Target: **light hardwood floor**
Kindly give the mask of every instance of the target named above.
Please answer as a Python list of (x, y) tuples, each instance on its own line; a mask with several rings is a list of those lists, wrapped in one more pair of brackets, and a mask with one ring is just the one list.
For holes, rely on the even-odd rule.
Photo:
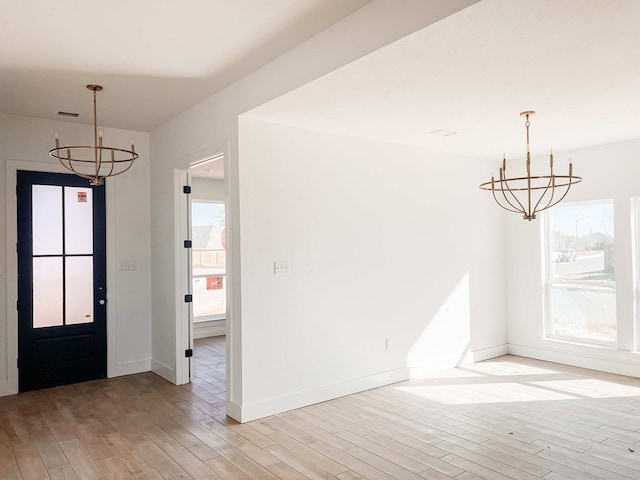
[(150, 373), (84, 383), (0, 398), (0, 479), (279, 479), (382, 479), (535, 480), (597, 479), (614, 480), (640, 479), (640, 380), (508, 356), (357, 394), (241, 425), (225, 417), (224, 337), (196, 341), (196, 374), (193, 384), (177, 387)]

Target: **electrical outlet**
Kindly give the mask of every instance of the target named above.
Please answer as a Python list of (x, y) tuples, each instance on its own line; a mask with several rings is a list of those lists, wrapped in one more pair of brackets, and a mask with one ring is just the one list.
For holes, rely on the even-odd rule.
[(276, 275), (289, 274), (290, 272), (290, 262), (288, 261), (275, 261), (274, 264), (274, 274)]

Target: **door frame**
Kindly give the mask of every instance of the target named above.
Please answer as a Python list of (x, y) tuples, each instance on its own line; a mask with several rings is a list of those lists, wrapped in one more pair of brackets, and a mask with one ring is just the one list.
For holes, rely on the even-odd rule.
[[(191, 313), (191, 305), (184, 302), (184, 295), (191, 292), (189, 263), (191, 254), (184, 247), (185, 233), (190, 226), (190, 197), (184, 194), (182, 188), (187, 182), (191, 183), (189, 172), (190, 167), (206, 158), (222, 154), (225, 171), (224, 178), (225, 204), (229, 206), (230, 188), (230, 142), (226, 141), (182, 158), (186, 168), (174, 168), (174, 217), (175, 237), (174, 241), (175, 301), (175, 357), (176, 361), (175, 370), (175, 383), (178, 385), (190, 383), (192, 360), (184, 357), (184, 351), (189, 348), (193, 349), (193, 319)], [(233, 276), (230, 266), (233, 260), (231, 249), (233, 239), (230, 233), (230, 225), (233, 220), (230, 208), (225, 208), (225, 215), (227, 240), (226, 345), (227, 410), (229, 409), (232, 397), (234, 372), (233, 357), (233, 334), (231, 326), (233, 321), (233, 313), (231, 304), (232, 290), (231, 280)]]
[[(8, 160), (6, 164), (5, 174), (6, 216), (6, 276), (7, 288), (6, 307), (7, 351), (7, 383), (0, 383), (0, 396), (18, 393), (18, 369), (17, 365), (18, 351), (18, 313), (17, 309), (18, 293), (18, 261), (16, 248), (17, 242), (17, 171), (21, 170), (54, 173), (70, 173), (63, 166), (56, 163), (50, 163)], [(115, 280), (116, 276), (115, 251), (115, 232), (113, 226), (115, 222), (115, 186), (113, 182), (105, 181), (106, 218), (107, 292), (116, 292)], [(111, 362), (116, 358), (116, 322), (112, 315), (115, 311), (112, 299), (107, 305), (107, 377), (111, 377), (114, 367)]]
[(185, 248), (183, 242), (191, 238), (190, 229), (190, 194), (183, 193), (183, 187), (191, 184), (188, 171), (174, 169), (174, 184), (175, 206), (174, 210), (175, 232), (175, 289), (176, 349), (175, 384), (180, 385), (191, 382), (192, 366), (192, 358), (185, 357), (185, 350), (189, 349), (193, 350), (193, 329), (192, 304), (184, 302), (184, 296), (193, 292), (189, 281), (190, 275), (191, 249)]

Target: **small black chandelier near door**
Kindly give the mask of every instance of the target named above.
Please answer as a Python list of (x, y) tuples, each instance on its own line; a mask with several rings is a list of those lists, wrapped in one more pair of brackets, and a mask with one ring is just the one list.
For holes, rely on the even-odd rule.
[(97, 122), (96, 93), (103, 90), (101, 85), (90, 84), (85, 87), (93, 93), (93, 145), (69, 145), (61, 147), (57, 132), (55, 136), (55, 147), (48, 152), (50, 156), (57, 159), (66, 169), (81, 177), (88, 179), (90, 184), (94, 186), (103, 185), (105, 178), (121, 174), (129, 170), (139, 155), (135, 151), (134, 139), (131, 140), (131, 149), (104, 146), (102, 132), (97, 130)]

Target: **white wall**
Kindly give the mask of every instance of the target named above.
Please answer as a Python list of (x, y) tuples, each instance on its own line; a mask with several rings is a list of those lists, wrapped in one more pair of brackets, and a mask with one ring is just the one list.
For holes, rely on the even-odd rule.
[(223, 180), (219, 180), (201, 177), (192, 177), (191, 182), (192, 190), (191, 199), (196, 200), (225, 201), (226, 194), (224, 182)]
[[(129, 172), (106, 182), (107, 212), (107, 265), (108, 293), (107, 315), (108, 345), (108, 376), (114, 376), (150, 370), (150, 350), (151, 321), (150, 287), (149, 156), (149, 137), (148, 133), (103, 128), (105, 142), (127, 145), (134, 136), (140, 157)], [(15, 240), (15, 169), (46, 169), (50, 171), (66, 171), (48, 156), (49, 149), (53, 147), (53, 134), (58, 131), (63, 142), (91, 138), (92, 131), (90, 126), (0, 114), (0, 262), (0, 308), (4, 313), (0, 319), (0, 394), (17, 393), (17, 380), (16, 357), (17, 353), (16, 312), (16, 294), (15, 247), (10, 246)], [(117, 271), (118, 262), (137, 261), (137, 271)]]
[(228, 304), (229, 334), (227, 351), (228, 381), (228, 414), (242, 421), (243, 390), (242, 341), (242, 315), (240, 303), (241, 254), (239, 224), (235, 221), (239, 213), (239, 190), (242, 180), (238, 176), (237, 126), (238, 115), (317, 78), (322, 75), (470, 5), (477, 0), (404, 0), (400, 9), (395, 0), (375, 0), (369, 4), (262, 68), (180, 115), (151, 133), (151, 140), (154, 163), (151, 172), (151, 192), (152, 256), (154, 271), (152, 282), (153, 301), (153, 369), (171, 380), (177, 378), (176, 361), (176, 343), (180, 342), (175, 313), (180, 299), (169, 279), (176, 279), (174, 234), (175, 218), (166, 212), (174, 212), (174, 168), (185, 170), (189, 163), (219, 152), (221, 145), (225, 146), (225, 171), (228, 206), (228, 269), (231, 300)]
[[(243, 115), (240, 122), (240, 217), (242, 264), (242, 318), (244, 395), (243, 418), (251, 419), (403, 379), (417, 374), (506, 353), (506, 327), (504, 289), (502, 216), (490, 197), (478, 188), (479, 179), (488, 174), (490, 163), (468, 158), (263, 122)], [(274, 276), (273, 261), (290, 261), (291, 274)]]
[[(618, 328), (618, 348), (610, 348), (589, 346), (543, 338), (543, 272), (542, 237), (543, 218), (528, 223), (515, 214), (507, 214), (507, 284), (509, 349), (511, 353), (605, 371), (637, 376), (640, 359), (637, 353), (633, 353), (636, 334), (634, 304), (635, 297), (632, 220), (632, 198), (640, 196), (640, 140), (583, 149), (564, 154), (555, 152), (556, 170), (564, 163), (560, 159), (570, 155), (573, 160), (575, 174), (583, 177), (582, 183), (575, 185), (564, 202), (614, 199), (615, 231), (615, 254)], [(545, 166), (547, 159), (534, 159), (532, 170), (536, 171), (536, 160)]]

